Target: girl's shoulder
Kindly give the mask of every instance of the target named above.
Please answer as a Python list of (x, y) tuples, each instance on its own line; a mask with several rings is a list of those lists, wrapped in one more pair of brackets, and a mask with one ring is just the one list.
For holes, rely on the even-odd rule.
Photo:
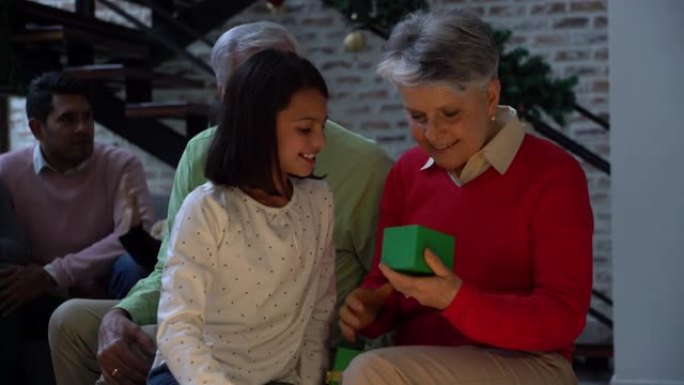
[(333, 202), (333, 194), (328, 184), (323, 180), (319, 180), (308, 178), (303, 179), (292, 179), (293, 187), (297, 190), (298, 200), (300, 196), (311, 202), (315, 202), (320, 205), (326, 204), (332, 208)]
[(193, 190), (189, 193), (185, 199), (186, 201), (195, 200), (202, 200), (217, 194), (221, 192), (221, 187), (216, 185), (209, 181), (208, 181), (198, 186)]
[(333, 194), (328, 184), (322, 179), (303, 178), (301, 179), (293, 179), (292, 181), (295, 188), (306, 193), (313, 194), (324, 195), (329, 194)]
[(184, 206), (198, 207), (217, 206), (225, 206), (225, 202), (229, 200), (228, 196), (232, 194), (232, 189), (224, 186), (216, 185), (209, 181), (197, 187), (186, 196), (183, 203)]

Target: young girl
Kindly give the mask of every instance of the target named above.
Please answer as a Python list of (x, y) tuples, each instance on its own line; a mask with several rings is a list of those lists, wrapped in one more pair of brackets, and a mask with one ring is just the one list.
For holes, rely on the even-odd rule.
[(163, 275), (159, 310), (158, 351), (148, 384), (201, 384), (262, 385), (267, 383), (320, 384), (327, 364), (327, 340), (335, 299), (332, 193), (326, 185), (312, 175), (317, 156), (325, 142), (323, 129), (327, 116), (327, 88), (321, 75), (310, 62), (291, 53), (269, 49), (253, 55), (234, 73), (226, 85), (223, 115), (207, 156), (206, 175), (209, 181), (192, 192), (184, 202), (171, 235), (168, 257)]

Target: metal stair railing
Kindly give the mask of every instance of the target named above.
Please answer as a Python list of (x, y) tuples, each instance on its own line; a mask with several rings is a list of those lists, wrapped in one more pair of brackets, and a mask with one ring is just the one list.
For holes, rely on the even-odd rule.
[(607, 131), (610, 131), (610, 126), (609, 122), (598, 116), (594, 114), (585, 108), (576, 103), (574, 105), (574, 110), (581, 114), (583, 116), (596, 123)]
[(157, 4), (154, 0), (137, 0), (136, 2), (148, 7), (166, 22), (181, 30), (184, 33), (195, 40), (203, 43), (212, 49), (214, 43), (204, 36), (198, 33), (187, 25), (186, 23), (180, 21), (165, 9)]
[(204, 73), (214, 77), (213, 69), (204, 61), (193, 55), (178, 45), (176, 43), (157, 33), (154, 30), (143, 23), (119, 6), (108, 0), (96, 0), (126, 20), (134, 25), (139, 29), (143, 31), (154, 40), (166, 48), (181, 56)]
[(604, 159), (600, 156), (594, 153), (582, 145), (570, 138), (558, 130), (553, 128), (541, 120), (530, 115), (524, 115), (523, 117), (539, 132), (546, 137), (552, 140), (570, 152), (599, 170), (608, 175), (611, 173), (609, 162)]

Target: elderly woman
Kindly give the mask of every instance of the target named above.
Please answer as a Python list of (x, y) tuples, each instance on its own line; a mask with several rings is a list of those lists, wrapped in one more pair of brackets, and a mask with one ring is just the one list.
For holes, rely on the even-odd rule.
[(423, 384), (576, 384), (571, 362), (573, 342), (583, 329), (590, 299), (592, 272), (592, 216), (585, 175), (576, 160), (554, 144), (525, 133), (513, 108), (498, 106), (500, 87), (497, 77), (498, 51), (490, 28), (476, 16), (458, 11), (412, 15), (395, 27), (377, 72), (397, 86), (402, 97), (412, 135), (419, 145), (402, 155), (387, 177), (380, 213), (379, 238), (386, 227), (418, 224), (455, 236), (454, 270), (448, 269), (427, 249), (424, 258), (435, 274), (429, 277), (413, 277), (399, 273), (378, 262), (381, 242), (377, 242), (374, 266), (360, 287), (349, 295), (340, 311), (340, 326), (346, 339), (353, 341), (359, 333), (371, 338), (394, 329), (396, 347), (373, 350), (358, 356), (343, 374), (343, 384)]

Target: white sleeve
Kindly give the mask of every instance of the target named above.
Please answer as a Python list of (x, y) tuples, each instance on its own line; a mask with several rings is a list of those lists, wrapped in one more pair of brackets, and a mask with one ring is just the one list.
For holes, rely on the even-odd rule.
[(170, 237), (167, 260), (162, 275), (162, 284), (158, 314), (158, 327), (157, 338), (159, 352), (179, 384), (232, 384), (225, 374), (222, 364), (213, 357), (210, 347), (205, 344), (202, 337), (205, 324), (205, 308), (207, 296), (206, 292), (214, 279), (212, 273), (216, 258), (216, 252), (228, 219), (219, 203), (213, 199), (200, 187), (188, 196), (177, 215), (175, 225)]
[(325, 192), (326, 200), (321, 200), (325, 206), (327, 217), (327, 228), (320, 229), (325, 232), (325, 241), (323, 250), (318, 250), (318, 256), (321, 260), (317, 273), (319, 274), (316, 299), (311, 318), (304, 333), (299, 363), (299, 374), (302, 385), (318, 385), (323, 383), (323, 376), (328, 367), (328, 356), (329, 336), (334, 314), (334, 309), (336, 298), (335, 262), (335, 249), (333, 239), (333, 233), (334, 211), (332, 203), (332, 194), (327, 188)]

